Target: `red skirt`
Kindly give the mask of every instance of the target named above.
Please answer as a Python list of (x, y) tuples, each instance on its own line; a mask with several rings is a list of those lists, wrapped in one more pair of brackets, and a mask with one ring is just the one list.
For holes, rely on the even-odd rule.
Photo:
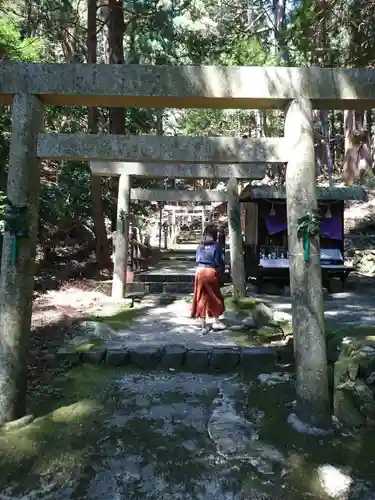
[(224, 300), (220, 288), (220, 277), (218, 271), (212, 268), (206, 268), (202, 267), (196, 269), (194, 288), (194, 292), (191, 315), (194, 318), (204, 318), (206, 317), (217, 318), (223, 314), (225, 309), (224, 304)]

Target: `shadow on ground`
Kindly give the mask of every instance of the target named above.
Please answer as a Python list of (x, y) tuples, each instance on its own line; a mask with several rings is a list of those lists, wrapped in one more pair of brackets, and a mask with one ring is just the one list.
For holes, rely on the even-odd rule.
[(262, 381), (244, 376), (202, 375), (163, 373), (143, 373), (82, 365), (58, 377), (50, 384), (46, 384), (34, 395), (33, 404), (37, 419), (22, 429), (0, 433), (0, 499), (39, 498), (61, 500), (98, 500), (102, 498), (125, 498), (129, 500), (173, 500), (180, 497), (189, 500), (231, 500), (264, 499), (282, 500), (329, 499), (321, 484), (320, 467), (328, 465), (338, 468), (351, 479), (348, 486), (353, 491), (347, 498), (355, 499), (374, 498), (365, 495), (373, 490), (373, 449), (375, 438), (373, 433), (356, 434), (338, 433), (330, 437), (310, 436), (298, 433), (285, 421), (293, 409), (294, 391), (292, 379), (263, 375)]

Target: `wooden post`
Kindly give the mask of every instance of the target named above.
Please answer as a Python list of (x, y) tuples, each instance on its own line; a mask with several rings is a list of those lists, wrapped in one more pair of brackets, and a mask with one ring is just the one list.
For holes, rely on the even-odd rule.
[(238, 183), (237, 179), (230, 179), (227, 186), (228, 198), (228, 203), (227, 207), (228, 213), (228, 219), (229, 237), (230, 249), (231, 275), (233, 287), (233, 299), (237, 300), (242, 297), (246, 296), (245, 276), (245, 272), (243, 250), (243, 244), (241, 230), (240, 211), (240, 207), (238, 195)]
[(122, 299), (124, 296), (126, 284), (126, 278), (128, 258), (129, 234), (130, 191), (131, 185), (130, 175), (122, 174), (119, 180), (118, 196), (117, 219), (117, 224), (115, 238), (113, 273), (112, 294), (113, 299)]
[(25, 405), (27, 381), (27, 359), (31, 320), (35, 264), (40, 184), (40, 162), (37, 156), (37, 135), (43, 128), (43, 104), (35, 95), (18, 94), (13, 98), (12, 113), (12, 127), (7, 188), (7, 196), (14, 207), (26, 205), (27, 235), (16, 238), (6, 230), (4, 234), (1, 265), (0, 288), (0, 424), (25, 416)]
[(205, 223), (205, 209), (203, 204), (202, 207), (201, 217), (202, 231), (202, 236), (203, 236), (206, 224)]
[(330, 412), (327, 373), (326, 343), (324, 331), (324, 322), (319, 234), (310, 238), (310, 254), (307, 263), (304, 259), (304, 248), (303, 239), (296, 233), (300, 218), (317, 209), (315, 163), (311, 101), (300, 98), (291, 102), (286, 114), (285, 127), (285, 136), (289, 139), (291, 146), (290, 157), (286, 173), (286, 182), (290, 281), (292, 304), (292, 316), (296, 365), (296, 385), (299, 417), (303, 420), (318, 426), (324, 426), (330, 421)]

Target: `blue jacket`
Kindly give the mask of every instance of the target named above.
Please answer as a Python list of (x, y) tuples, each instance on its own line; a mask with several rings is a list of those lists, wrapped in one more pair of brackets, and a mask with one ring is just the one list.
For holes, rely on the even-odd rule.
[(221, 268), (225, 266), (223, 255), (222, 247), (216, 242), (210, 242), (199, 245), (196, 252), (196, 264), (201, 267)]

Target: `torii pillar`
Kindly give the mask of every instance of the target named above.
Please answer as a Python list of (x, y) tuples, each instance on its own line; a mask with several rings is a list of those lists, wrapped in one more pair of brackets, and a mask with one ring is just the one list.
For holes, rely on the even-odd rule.
[(228, 199), (227, 207), (230, 250), (230, 261), (231, 267), (230, 271), (233, 287), (233, 300), (235, 301), (246, 296), (245, 270), (243, 249), (243, 245), (241, 229), (240, 206), (238, 192), (238, 180), (233, 178), (228, 181), (227, 187)]
[(25, 94), (15, 94), (12, 106), (12, 127), (7, 188), (6, 194), (15, 211), (23, 206), (26, 208), (26, 227), (21, 223), (23, 236), (17, 237), (5, 228), (2, 251), (0, 285), (0, 426), (6, 422), (25, 416), (26, 402), (27, 363), (31, 321), (34, 283), (40, 185), (40, 161), (37, 154), (37, 138), (43, 127), (43, 103), (37, 96)]
[(124, 296), (126, 285), (126, 279), (128, 259), (129, 237), (129, 223), (131, 176), (121, 173), (119, 182), (118, 193), (117, 222), (114, 245), (113, 260), (113, 270), (112, 293), (112, 297), (115, 299), (122, 299)]
[(304, 253), (304, 243), (297, 230), (301, 218), (317, 209), (315, 158), (312, 119), (312, 105), (310, 99), (298, 98), (291, 102), (286, 112), (285, 135), (291, 143), (290, 155), (286, 173), (286, 184), (288, 231), (289, 262), (292, 305), (292, 322), (294, 337), (294, 350), (296, 366), (296, 386), (299, 417), (310, 424), (323, 427), (329, 423), (330, 411), (327, 372), (326, 341), (324, 330), (324, 322), (319, 234), (310, 237), (310, 254), (306, 263)]

